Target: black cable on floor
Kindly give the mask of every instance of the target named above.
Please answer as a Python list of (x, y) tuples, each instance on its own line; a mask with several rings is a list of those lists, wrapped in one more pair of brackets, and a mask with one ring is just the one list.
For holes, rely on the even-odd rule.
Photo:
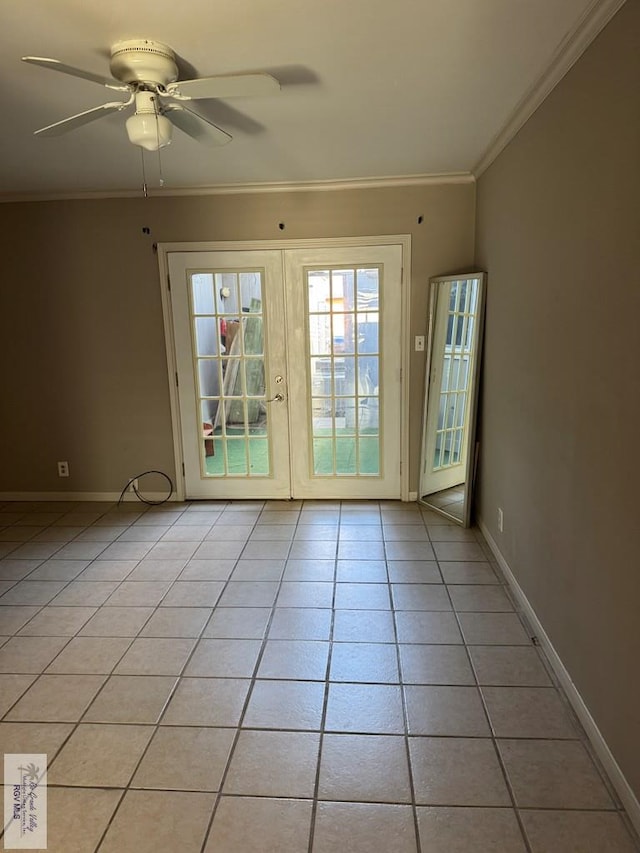
[[(117, 506), (119, 507), (127, 490), (132, 486), (132, 490), (140, 501), (148, 505), (154, 506), (163, 504), (170, 499), (174, 491), (174, 486), (170, 477), (164, 472), (156, 470), (148, 470), (131, 478), (127, 483), (123, 489), (118, 500)], [(134, 482), (149, 474), (156, 474), (165, 478), (169, 485), (169, 492), (167, 496), (161, 500), (155, 501), (146, 499), (140, 492)]]

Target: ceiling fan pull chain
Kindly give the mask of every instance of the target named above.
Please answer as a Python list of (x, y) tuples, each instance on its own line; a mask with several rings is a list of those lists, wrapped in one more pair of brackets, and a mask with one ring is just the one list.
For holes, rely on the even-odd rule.
[(162, 170), (161, 156), (160, 147), (161, 149), (160, 140), (160, 133), (158, 121), (158, 112), (159, 106), (158, 99), (155, 97), (154, 102), (155, 110), (157, 142), (158, 142), (157, 153), (158, 162), (159, 182), (159, 186), (162, 187), (164, 186), (164, 182)]
[(140, 148), (141, 157), (142, 173), (143, 184), (142, 185), (144, 198), (148, 198), (148, 192), (146, 178), (145, 168), (144, 149)]

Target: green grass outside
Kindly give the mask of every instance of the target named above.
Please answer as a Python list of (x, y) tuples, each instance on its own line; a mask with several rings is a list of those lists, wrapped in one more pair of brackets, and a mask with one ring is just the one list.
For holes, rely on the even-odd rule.
[[(372, 430), (361, 430), (359, 444), (359, 473), (357, 467), (356, 439), (351, 430), (346, 429), (336, 430), (336, 469), (334, 473), (332, 431), (328, 429), (317, 430), (313, 440), (314, 452), (314, 475), (319, 476), (347, 475), (379, 475), (379, 436)], [(226, 440), (228, 472), (230, 475), (269, 476), (269, 451), (265, 428), (245, 439), (243, 428), (234, 429), (228, 427)], [(225, 438), (219, 435), (212, 438), (215, 454), (205, 457), (207, 475), (214, 476), (225, 476), (224, 446)], [(247, 461), (247, 446), (249, 457)]]

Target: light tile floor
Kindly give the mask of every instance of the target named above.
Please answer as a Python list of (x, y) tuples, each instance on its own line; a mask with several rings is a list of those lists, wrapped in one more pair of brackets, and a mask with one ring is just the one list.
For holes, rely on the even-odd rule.
[(49, 760), (49, 853), (477, 853), (629, 853), (640, 850), (616, 795), (598, 767), (583, 734), (540, 653), (531, 640), (478, 530), (464, 530), (415, 505), (392, 502), (266, 502), (169, 504), (161, 506), (42, 503), (0, 505), (0, 737), (4, 752), (46, 752)]

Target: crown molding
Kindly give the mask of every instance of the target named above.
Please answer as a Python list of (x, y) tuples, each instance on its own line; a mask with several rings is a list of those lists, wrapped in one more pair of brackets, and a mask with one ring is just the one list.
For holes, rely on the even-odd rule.
[(359, 178), (336, 180), (321, 180), (305, 182), (258, 183), (250, 184), (232, 184), (198, 188), (177, 189), (157, 193), (153, 195), (195, 196), (204, 195), (305, 192), (353, 190), (363, 189), (470, 183), (475, 182), (475, 177), (469, 172), (451, 172), (445, 173)]
[(504, 126), (493, 139), (484, 154), (472, 170), (474, 177), (479, 178), (489, 167), (568, 72), (603, 29), (624, 4), (627, 0), (595, 0), (565, 37), (558, 47), (545, 70), (518, 103)]
[[(360, 178), (336, 180), (322, 180), (302, 182), (246, 183), (212, 185), (199, 187), (149, 188), (149, 198), (204, 196), (224, 195), (332, 191), (457, 184), (475, 183), (475, 176), (469, 172), (448, 172), (444, 173)], [(131, 190), (97, 191), (86, 192), (16, 193), (7, 193), (0, 195), (0, 203), (23, 203), (47, 201), (134, 198), (143, 198), (142, 189)]]

